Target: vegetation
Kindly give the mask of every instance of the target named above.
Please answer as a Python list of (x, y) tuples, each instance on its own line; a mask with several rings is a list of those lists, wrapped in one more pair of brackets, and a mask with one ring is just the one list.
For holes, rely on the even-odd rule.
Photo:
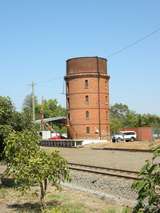
[(158, 132), (160, 132), (160, 117), (156, 115), (146, 114), (139, 114), (129, 109), (130, 108), (126, 105), (121, 103), (117, 103), (110, 107), (110, 118), (111, 132), (114, 133), (118, 131), (123, 128), (130, 127), (143, 127), (148, 126), (152, 127)]
[(33, 125), (31, 121), (25, 113), (22, 113), (16, 112), (15, 108), (9, 97), (4, 97), (0, 96), (0, 158), (2, 159), (3, 157), (2, 152), (3, 154), (4, 145), (4, 141), (5, 139), (11, 131), (15, 130), (16, 131), (23, 131), (24, 129), (28, 129), (33, 127)]
[(44, 204), (44, 200), (47, 190), (48, 182), (52, 183), (56, 188), (60, 189), (60, 183), (66, 180), (70, 181), (69, 180), (69, 171), (66, 160), (65, 160), (59, 155), (57, 151), (54, 151), (50, 153), (46, 153), (46, 152), (40, 149), (38, 137), (36, 131), (30, 131), (26, 130), (21, 132), (14, 132), (10, 133), (5, 142), (6, 142), (5, 148), (4, 150), (7, 161), (7, 169), (6, 174), (10, 176), (14, 177), (17, 184), (18, 189), (22, 190), (24, 193), (26, 190), (30, 190), (33, 185), (38, 184), (40, 188), (40, 200), (42, 205)]
[[(43, 106), (40, 104), (37, 104), (36, 109), (36, 118), (39, 119), (41, 118), (41, 114), (42, 108), (43, 107), (44, 119), (45, 118), (54, 117), (65, 116), (66, 114), (66, 109), (64, 108), (60, 105), (58, 103), (56, 99), (50, 99), (48, 100), (44, 100), (43, 102)], [(63, 127), (65, 126), (57, 123), (56, 124), (52, 124), (52, 129), (56, 132), (62, 133), (66, 132), (66, 127)]]
[[(32, 186), (39, 186), (39, 198), (43, 206), (46, 195), (49, 182), (57, 188), (60, 189), (60, 183), (66, 180), (69, 181), (69, 173), (66, 161), (55, 151), (48, 153), (40, 149), (38, 141), (39, 139), (31, 118), (31, 101), (30, 96), (26, 97), (22, 112), (17, 112), (9, 97), (4, 97), (0, 96), (0, 150), (5, 154), (7, 166), (6, 174), (14, 178), (16, 183), (16, 187), (22, 191), (31, 190)], [(153, 158), (151, 162), (147, 161), (139, 175), (141, 179), (137, 181), (133, 184), (133, 189), (137, 191), (138, 195), (137, 199), (138, 202), (133, 211), (135, 213), (139, 212), (148, 213), (154, 212), (156, 213), (160, 212), (160, 159), (160, 147), (157, 147), (154, 152)], [(127, 105), (121, 104), (115, 104), (110, 108), (111, 131), (115, 132), (122, 128), (128, 127), (151, 126), (159, 131), (160, 125), (160, 117), (155, 115), (147, 114), (139, 114), (129, 109)], [(64, 116), (66, 112), (64, 108), (60, 106), (56, 100), (45, 100), (43, 104), (44, 113), (44, 117)], [(49, 209), (50, 212), (67, 212), (69, 208), (75, 209), (74, 205), (66, 206), (61, 205), (53, 209)], [(40, 118), (41, 111), (41, 107), (36, 98), (36, 119)], [(5, 190), (0, 190), (2, 193), (2, 197), (5, 197)], [(81, 205), (81, 208), (77, 207), (80, 210), (76, 212), (83, 212), (83, 208)], [(113, 209), (105, 211), (112, 212), (117, 212)], [(124, 209), (124, 212), (131, 212), (127, 209)], [(54, 126), (54, 130), (60, 127)]]
[(32, 190), (22, 195), (21, 192), (17, 191), (14, 187), (6, 187), (0, 186), (0, 190), (1, 212), (8, 212), (8, 210), (12, 212), (35, 213), (91, 213), (98, 213), (96, 212), (103, 213), (131, 213), (131, 209), (114, 205), (109, 205), (101, 200), (95, 197), (89, 197), (88, 194), (80, 192), (80, 193), (69, 189), (65, 189), (59, 192), (60, 191), (55, 191), (53, 187), (49, 186), (49, 191), (46, 196), (46, 208), (44, 209), (43, 210), (41, 206), (37, 199), (37, 197), (35, 193), (33, 193), (36, 187), (33, 187)]
[[(46, 118), (62, 116), (65, 116), (66, 114), (66, 109), (59, 104), (58, 103), (56, 99), (43, 100), (43, 103), (38, 103), (38, 100), (36, 96), (35, 97), (35, 114), (36, 120), (41, 119), (42, 113), (43, 111), (43, 117)], [(32, 97), (31, 95), (27, 95), (24, 100), (23, 107), (23, 114), (27, 116), (26, 117), (30, 118), (31, 121), (32, 119)], [(58, 123), (50, 125), (50, 126), (54, 131), (62, 133), (66, 132), (66, 127), (62, 126), (64, 125), (58, 124), (56, 124)], [(48, 128), (47, 129), (48, 131)]]
[(135, 182), (132, 187), (138, 193), (137, 204), (134, 209), (133, 212), (134, 213), (138, 213), (136, 212), (143, 213), (159, 213), (160, 211), (160, 147), (158, 147), (154, 150), (154, 154), (151, 162), (147, 161), (141, 170), (139, 176), (141, 179)]
[[(10, 98), (8, 97), (4, 97), (0, 96), (0, 159), (4, 158), (4, 156), (2, 155), (4, 147), (4, 141), (5, 139), (9, 134), (12, 130), (20, 132), (25, 130), (26, 129), (30, 130), (31, 129), (35, 126), (32, 121), (32, 110), (31, 95), (27, 95), (24, 101), (23, 108), (22, 112), (17, 112)], [(66, 112), (64, 108), (58, 104), (57, 100), (53, 100), (49, 99), (51, 100), (44, 100), (44, 116), (45, 118), (57, 116), (64, 116)], [(36, 97), (35, 96), (36, 114), (36, 118), (38, 119), (40, 118), (41, 108), (41, 104), (39, 104)], [(65, 132), (65, 128), (64, 128), (59, 125), (55, 125), (53, 128), (57, 131), (61, 132)]]
[[(59, 104), (58, 103), (56, 99), (51, 99), (47, 100), (45, 99), (44, 98), (43, 103), (38, 103), (37, 97), (35, 95), (35, 109), (36, 119), (40, 119), (41, 117), (42, 107), (43, 109), (44, 118), (54, 117), (59, 116), (64, 116), (66, 115), (66, 111), (64, 107), (63, 107)], [(27, 95), (24, 100), (23, 107), (23, 111), (26, 112), (30, 112), (31, 115), (32, 111), (32, 97), (31, 95)]]

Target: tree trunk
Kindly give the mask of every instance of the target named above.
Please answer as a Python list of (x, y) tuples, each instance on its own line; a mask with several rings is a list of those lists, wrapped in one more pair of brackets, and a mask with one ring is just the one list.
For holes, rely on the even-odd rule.
[(40, 200), (42, 207), (45, 207), (45, 204), (44, 199), (46, 194), (47, 186), (47, 179), (43, 179), (45, 180), (42, 182), (40, 182), (40, 192), (41, 190), (40, 196)]
[(44, 189), (43, 184), (44, 183), (40, 182), (40, 201), (43, 208), (44, 206), (44, 194), (45, 196)]
[(47, 179), (45, 179), (44, 182), (44, 190), (46, 194), (47, 188)]

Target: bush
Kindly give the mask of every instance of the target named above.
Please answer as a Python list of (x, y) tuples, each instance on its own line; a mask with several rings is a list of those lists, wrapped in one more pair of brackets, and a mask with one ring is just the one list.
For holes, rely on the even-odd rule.
[(138, 201), (133, 211), (133, 213), (141, 212), (146, 213), (159, 213), (160, 211), (160, 147), (157, 147), (154, 151), (152, 161), (147, 161), (141, 170), (139, 175), (140, 179), (133, 184), (132, 187), (138, 194), (137, 201)]
[(51, 182), (56, 188), (60, 189), (60, 183), (66, 181), (64, 180), (69, 180), (69, 170), (67, 165), (67, 161), (61, 157), (57, 151), (53, 151), (52, 153), (47, 153), (39, 148), (39, 139), (36, 131), (28, 131), (26, 130), (22, 132), (14, 132), (10, 133), (7, 139), (6, 138), (5, 154), (7, 161), (7, 175), (14, 177), (17, 184), (18, 188), (24, 192), (31, 189), (31, 186), (38, 184), (40, 188), (40, 200), (42, 205), (44, 205), (44, 200), (47, 190), (48, 182)]

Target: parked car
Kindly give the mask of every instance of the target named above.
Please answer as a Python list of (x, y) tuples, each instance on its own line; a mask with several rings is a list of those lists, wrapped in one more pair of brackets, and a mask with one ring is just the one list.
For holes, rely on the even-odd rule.
[(119, 132), (120, 133), (113, 134), (112, 137), (112, 142), (119, 142), (124, 140), (123, 134)]
[(132, 141), (132, 142), (136, 140), (137, 136), (136, 132), (134, 131), (121, 131), (118, 133), (113, 135), (112, 138), (112, 142), (117, 142), (124, 141), (129, 142), (127, 141)]
[(51, 134), (53, 135), (48, 139), (51, 140), (55, 140), (66, 139), (66, 137), (61, 134), (57, 132), (55, 132)]

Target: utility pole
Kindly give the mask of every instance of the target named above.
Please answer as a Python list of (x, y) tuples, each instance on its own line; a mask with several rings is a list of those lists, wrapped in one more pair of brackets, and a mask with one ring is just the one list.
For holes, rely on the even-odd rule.
[(35, 99), (34, 90), (35, 84), (36, 83), (32, 82), (32, 119), (34, 124), (35, 120)]
[(42, 96), (41, 109), (40, 111), (41, 115), (41, 129), (43, 132), (44, 128), (44, 100)]

